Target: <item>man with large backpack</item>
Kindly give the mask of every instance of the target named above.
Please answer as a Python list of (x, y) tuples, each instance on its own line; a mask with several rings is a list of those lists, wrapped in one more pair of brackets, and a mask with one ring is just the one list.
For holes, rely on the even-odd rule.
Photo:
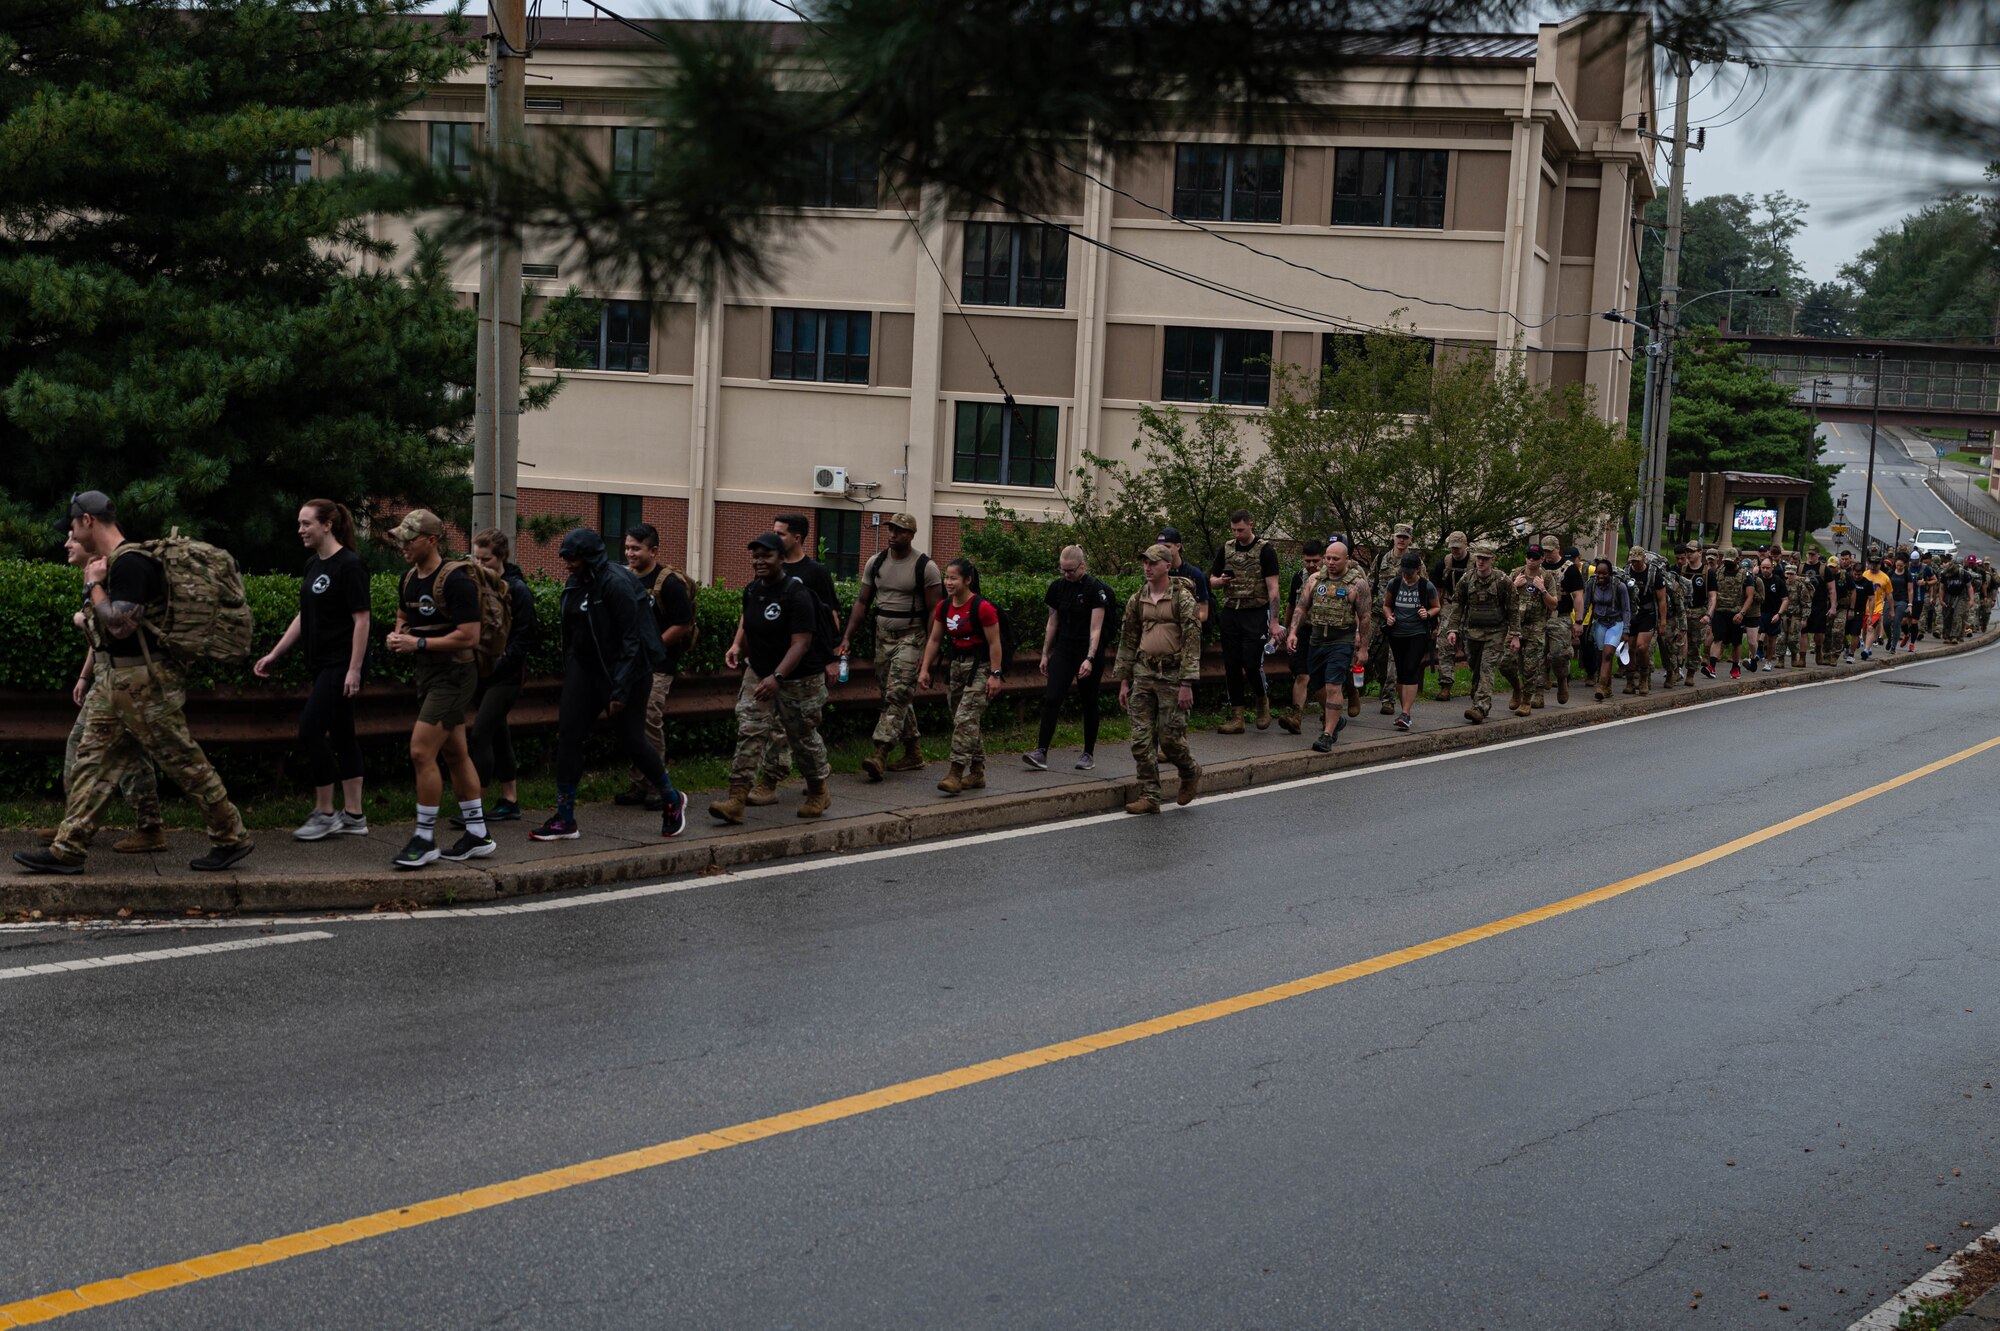
[(1127, 813), (1138, 815), (1159, 813), (1163, 796), (1159, 775), (1160, 757), (1176, 766), (1180, 777), (1175, 803), (1185, 806), (1197, 796), (1202, 772), (1186, 741), (1187, 714), (1193, 706), (1193, 689), (1200, 676), (1201, 623), (1198, 605), (1190, 585), (1173, 574), (1178, 561), (1167, 543), (1155, 543), (1143, 553), (1145, 584), (1127, 602), (1121, 615), (1117, 653), (1111, 676), (1119, 682), (1119, 701), (1131, 718), (1131, 745), (1141, 793), (1124, 807)]
[[(412, 667), (420, 707), (408, 746), (414, 769), (417, 823), (413, 836), (392, 862), (400, 869), (415, 869), (444, 858), (459, 862), (492, 855), (497, 845), (487, 834), (480, 781), (468, 748), (466, 717), (481, 678), (478, 657), (487, 616), (483, 600), (488, 594), (477, 564), (467, 559), (446, 560), (443, 555), (444, 523), (430, 510), (412, 509), (389, 534), (409, 566), (401, 582), (396, 624), (384, 641), (389, 651), (416, 657)], [(450, 768), (464, 832), (449, 849), (440, 852), (434, 837), (444, 787), (439, 758)], [(502, 578), (491, 579), (504, 608), (498, 649), (502, 649), (511, 608)]]
[(1256, 727), (1262, 731), (1272, 724), (1267, 683), (1263, 668), (1264, 644), (1283, 633), (1279, 594), (1280, 566), (1275, 546), (1256, 534), (1249, 511), (1240, 508), (1230, 514), (1231, 537), (1217, 549), (1210, 572), (1210, 585), (1221, 598), (1220, 623), (1226, 687), (1232, 714), (1219, 728), (1217, 734), (1244, 734), (1246, 709), (1254, 706)]
[[(197, 871), (225, 870), (250, 853), (252, 839), (218, 775), (188, 731), (185, 715), (185, 682), (178, 655), (216, 654), (222, 642), (233, 651), (238, 634), (215, 632), (219, 620), (210, 620), (202, 642), (184, 642), (176, 631), (176, 602), (194, 609), (226, 611), (228, 628), (241, 631), (240, 644), (248, 656), (248, 606), (243, 605), (240, 580), (225, 555), (179, 540), (137, 544), (127, 540), (109, 495), (92, 490), (72, 497), (65, 528), (87, 556), (85, 591), (108, 666), (84, 698), (84, 727), (71, 777), (65, 816), (49, 848), (14, 853), (14, 859), (32, 872), (80, 874), (103, 807), (117, 794), (119, 777), (130, 763), (143, 754), (200, 806), (211, 839), (211, 850), (189, 863)], [(182, 617), (193, 634), (194, 615)]]
[[(922, 771), (924, 764), (913, 701), (929, 622), (943, 593), (942, 574), (933, 560), (913, 547), (917, 519), (905, 511), (887, 516), (888, 545), (861, 568), (858, 591), (836, 650), (836, 657), (849, 657), (853, 636), (869, 609), (874, 610), (875, 679), (883, 704), (872, 737), (873, 751), (861, 764), (868, 781), (881, 781), (890, 771)], [(900, 744), (904, 756), (892, 759), (891, 752)]]
[[(634, 574), (645, 596), (662, 649), (650, 678), (650, 686), (644, 709), (644, 734), (665, 764), (665, 710), (682, 653), (693, 645), (697, 629), (692, 589), (684, 574), (660, 561), (658, 530), (650, 523), (640, 522), (624, 531), (622, 549), (626, 567)], [(616, 805), (642, 805), (650, 811), (664, 811), (665, 794), (649, 785), (641, 769), (635, 766), (631, 787), (613, 797)]]

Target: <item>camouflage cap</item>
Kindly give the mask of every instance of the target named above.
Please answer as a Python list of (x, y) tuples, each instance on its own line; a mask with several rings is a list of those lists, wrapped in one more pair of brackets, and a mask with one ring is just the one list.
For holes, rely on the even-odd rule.
[(1647, 556), (1647, 550), (1642, 546), (1634, 544), (1628, 551), (1628, 559), (1635, 557), (1643, 559)]
[(1165, 544), (1155, 543), (1145, 549), (1143, 557), (1146, 562), (1152, 563), (1156, 562), (1173, 563), (1174, 557), (1171, 551)]
[(897, 529), (914, 533), (918, 530), (918, 524), (914, 516), (907, 512), (894, 512), (885, 519), (886, 525)]
[(1393, 530), (1393, 535), (1408, 538), (1413, 537), (1413, 529), (1410, 523), (1397, 523)]
[(1471, 545), (1471, 554), (1475, 557), (1485, 557), (1490, 558), (1496, 556), (1497, 550), (1493, 543), (1486, 541), (1481, 541)]
[(1725, 558), (1734, 558), (1737, 552), (1734, 546), (1727, 543), (1715, 548), (1715, 553)]
[(410, 510), (388, 534), (390, 541), (405, 542), (420, 536), (438, 538), (444, 536), (445, 528), (442, 520), (429, 510), (420, 508)]
[(1454, 549), (1464, 549), (1467, 544), (1467, 535), (1462, 531), (1452, 531), (1447, 538), (1447, 545)]

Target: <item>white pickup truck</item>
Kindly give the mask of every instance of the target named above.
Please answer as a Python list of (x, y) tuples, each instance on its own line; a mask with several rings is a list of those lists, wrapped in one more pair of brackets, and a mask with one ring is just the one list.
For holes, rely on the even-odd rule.
[(1919, 530), (1912, 539), (1911, 547), (1913, 554), (1947, 555), (1955, 557), (1959, 549), (1958, 542), (1949, 530), (1934, 529), (1930, 530)]

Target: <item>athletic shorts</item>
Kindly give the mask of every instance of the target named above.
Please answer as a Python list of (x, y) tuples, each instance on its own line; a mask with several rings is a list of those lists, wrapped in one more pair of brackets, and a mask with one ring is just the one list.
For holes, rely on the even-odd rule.
[(1745, 626), (1734, 619), (1733, 612), (1725, 613), (1718, 611), (1711, 619), (1712, 640), (1723, 647), (1739, 646), (1743, 643)]
[(479, 683), (478, 668), (473, 662), (446, 663), (418, 668), (414, 674), (419, 703), (418, 721), (438, 725), (448, 730), (463, 725)]
[(1309, 667), (1310, 678), (1319, 686), (1330, 687), (1351, 683), (1355, 643), (1351, 635), (1334, 640), (1316, 643), (1312, 645)]

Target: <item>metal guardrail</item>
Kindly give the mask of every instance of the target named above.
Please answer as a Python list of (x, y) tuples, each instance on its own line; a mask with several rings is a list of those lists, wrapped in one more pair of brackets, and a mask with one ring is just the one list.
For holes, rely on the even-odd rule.
[(2000, 503), (1975, 484), (1977, 478), (1967, 475), (1927, 477), (1926, 482), (1930, 489), (1958, 516), (1990, 538), (2000, 539)]
[[(201, 743), (248, 747), (282, 747), (295, 743), (305, 689), (243, 689), (196, 692), (188, 696), (187, 713), (192, 733)], [(65, 745), (77, 713), (67, 694), (0, 689), (0, 746), (25, 751), (59, 751)], [(731, 718), (740, 685), (740, 674), (718, 673), (677, 677), (666, 706), (669, 720), (713, 721)], [(413, 690), (402, 684), (366, 684), (356, 699), (357, 735), (364, 740), (406, 737), (417, 715)], [(552, 678), (529, 680), (508, 719), (516, 733), (552, 729), (557, 721), (561, 681)], [(878, 706), (872, 661), (851, 661), (849, 683), (829, 685), (829, 700), (861, 709)], [(1012, 698), (1019, 708), (1042, 694), (1046, 684), (1037, 671), (1038, 655), (1021, 655), (1002, 683), (1001, 698)], [(1202, 682), (1215, 684), (1224, 678), (1220, 647), (1212, 644), (1203, 651)], [(1268, 677), (1289, 685), (1289, 662), (1283, 652), (1265, 658)], [(945, 690), (936, 686), (919, 697), (941, 701)]]

